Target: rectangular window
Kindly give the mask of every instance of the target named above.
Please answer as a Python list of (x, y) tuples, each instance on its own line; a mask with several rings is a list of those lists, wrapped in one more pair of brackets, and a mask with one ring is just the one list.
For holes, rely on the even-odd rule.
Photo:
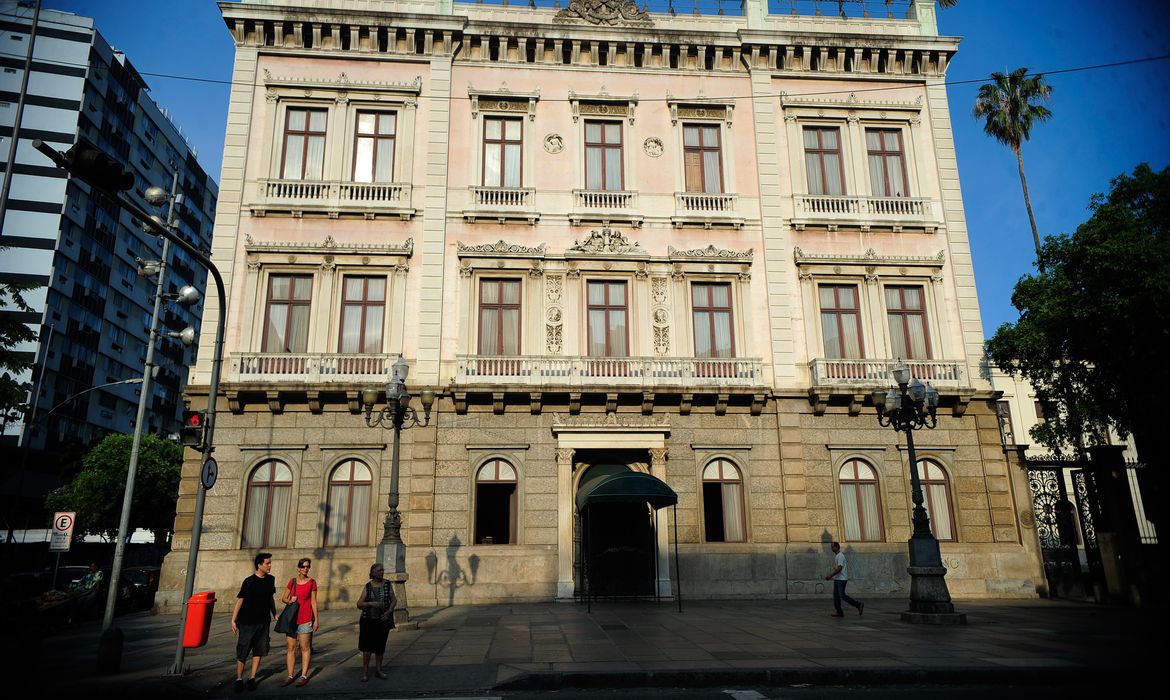
[(857, 287), (850, 285), (822, 285), (818, 287), (823, 341), (825, 357), (834, 359), (847, 358), (864, 358), (864, 353), (862, 340)]
[(619, 191), (623, 189), (622, 158), (622, 128), (620, 122), (587, 121), (585, 125), (586, 167), (586, 189), (593, 190)]
[(311, 298), (312, 278), (307, 275), (273, 275), (269, 278), (263, 346), (263, 352), (272, 353), (306, 353), (309, 331), (309, 318)]
[(500, 356), (514, 356), (520, 354), (520, 340), (521, 284), (519, 280), (494, 280), (484, 279), (480, 284), (479, 329), (479, 353), (483, 355)]
[(483, 185), (494, 187), (520, 187), (522, 180), (521, 156), (522, 152), (522, 120), (518, 118), (485, 117), (484, 123), (483, 166)]
[(695, 358), (727, 358), (734, 357), (734, 345), (732, 327), (731, 289), (728, 283), (694, 283), (692, 287), (692, 306), (694, 330)]
[(684, 125), (683, 131), (684, 141), (684, 163), (686, 187), (686, 192), (723, 193), (720, 131), (717, 125)]
[(891, 348), (895, 357), (908, 360), (913, 359), (925, 360), (931, 357), (924, 303), (924, 293), (922, 287), (897, 287), (891, 286), (885, 288), (888, 323), (891, 341)]
[(804, 127), (803, 132), (806, 172), (809, 194), (838, 196), (845, 193), (839, 129), (835, 127)]
[(908, 197), (908, 192), (901, 129), (865, 129), (870, 178), (874, 196), (883, 197)]
[(282, 179), (297, 180), (318, 180), (322, 179), (325, 144), (326, 110), (289, 108), (286, 114), (281, 175)]
[(628, 357), (628, 318), (626, 282), (592, 281), (588, 283), (587, 304), (589, 355), (600, 357)]
[(355, 145), (353, 175), (353, 182), (392, 182), (396, 143), (396, 113), (358, 112), (355, 133)]
[(351, 353), (376, 354), (382, 352), (386, 281), (385, 277), (345, 277), (344, 282), (340, 327), (339, 353)]

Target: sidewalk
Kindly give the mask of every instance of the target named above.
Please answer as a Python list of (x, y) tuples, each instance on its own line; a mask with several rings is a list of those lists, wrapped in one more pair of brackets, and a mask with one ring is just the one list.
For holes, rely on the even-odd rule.
[[(906, 600), (878, 599), (867, 601), (863, 618), (849, 608), (845, 619), (832, 619), (829, 599), (810, 601), (685, 601), (682, 614), (672, 602), (596, 602), (590, 615), (583, 604), (563, 603), (469, 606), (413, 611), (420, 629), (392, 632), (387, 650), (387, 680), (360, 681), (360, 656), (356, 650), (356, 609), (323, 611), (321, 629), (315, 638), (311, 682), (303, 689), (279, 688), (284, 672), (284, 638), (273, 634), (273, 651), (262, 664), (257, 697), (296, 692), (304, 694), (409, 696), (426, 693), (468, 693), (521, 688), (738, 685), (934, 683), (1111, 683), (1123, 672), (1149, 671), (1166, 611), (1052, 601), (956, 601), (956, 608), (968, 615), (969, 625), (956, 627), (915, 626), (900, 621)], [(125, 635), (121, 674), (98, 677), (94, 672), (99, 623), (91, 623), (45, 639), (36, 678), (45, 680), (42, 690), (108, 691), (117, 696), (221, 697), (233, 694), (234, 642), (227, 614), (215, 614), (209, 644), (185, 653), (190, 672), (181, 677), (167, 676), (175, 655), (179, 616), (138, 614), (117, 619)]]

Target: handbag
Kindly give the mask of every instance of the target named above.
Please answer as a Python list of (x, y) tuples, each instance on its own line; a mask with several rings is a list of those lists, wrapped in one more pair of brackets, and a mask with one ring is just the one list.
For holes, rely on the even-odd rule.
[(275, 625), (275, 632), (290, 635), (296, 634), (297, 625), (296, 620), (299, 609), (299, 602), (290, 602), (282, 611)]
[(290, 635), (294, 635), (298, 626), (296, 621), (299, 610), (299, 602), (294, 601), (287, 604), (279, 616), (274, 628), (275, 632)]

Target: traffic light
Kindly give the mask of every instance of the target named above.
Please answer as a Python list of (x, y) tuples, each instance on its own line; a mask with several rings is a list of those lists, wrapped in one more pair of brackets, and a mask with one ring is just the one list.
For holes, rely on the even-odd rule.
[(102, 151), (95, 145), (84, 139), (80, 139), (64, 154), (64, 167), (74, 176), (100, 189), (111, 191), (120, 191), (132, 189), (135, 183), (135, 179), (132, 173), (124, 168), (120, 162)]
[(185, 410), (183, 413), (183, 423), (180, 432), (180, 441), (182, 445), (197, 449), (202, 449), (204, 441), (204, 437), (206, 414), (202, 411)]

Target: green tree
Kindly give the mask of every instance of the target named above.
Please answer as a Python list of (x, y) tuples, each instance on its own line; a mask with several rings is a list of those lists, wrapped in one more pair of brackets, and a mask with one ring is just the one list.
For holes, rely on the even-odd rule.
[(0, 281), (0, 415), (7, 415), (15, 409), (21, 412), (25, 410), (26, 391), (15, 377), (33, 365), (33, 356), (27, 352), (13, 349), (19, 344), (35, 341), (38, 335), (26, 324), (34, 320), (39, 321), (34, 311), (25, 300), (23, 294), (41, 285), (8, 281)]
[[(76, 511), (78, 528), (87, 533), (116, 537), (118, 530), (133, 439), (131, 435), (109, 434), (88, 452), (82, 461), (83, 467), (72, 482), (53, 491), (46, 498), (46, 508), (51, 511)], [(155, 435), (147, 434), (141, 440), (129, 525), (131, 531), (140, 528), (154, 531), (156, 542), (165, 542), (173, 526), (183, 454), (182, 447)]]
[(1162, 530), (1169, 454), (1160, 390), (1170, 384), (1170, 227), (1170, 167), (1157, 173), (1143, 163), (1132, 174), (1116, 177), (1108, 195), (1094, 194), (1090, 206), (1093, 215), (1072, 234), (1048, 237), (1042, 249), (1038, 274), (1020, 278), (1011, 300), (1021, 314), (1018, 322), (1002, 325), (987, 345), (993, 362), (1013, 376), (1023, 376), (1034, 386), (1039, 401), (1056, 409), (1032, 433), (1033, 439), (1057, 451), (1104, 442), (1108, 426), (1125, 436), (1132, 434), (1141, 461), (1146, 464), (1142, 484), (1143, 502), (1149, 516)]
[(1028, 190), (1022, 155), (1022, 142), (1029, 140), (1034, 123), (1048, 120), (1052, 115), (1050, 110), (1038, 103), (1049, 99), (1053, 89), (1045, 83), (1042, 75), (1028, 75), (1027, 67), (1021, 67), (1007, 74), (996, 72), (992, 73), (990, 82), (980, 87), (973, 110), (973, 116), (984, 119), (984, 131), (1011, 149), (1016, 156), (1024, 199), (1031, 227), (1038, 260), (1041, 256), (1041, 244)]

